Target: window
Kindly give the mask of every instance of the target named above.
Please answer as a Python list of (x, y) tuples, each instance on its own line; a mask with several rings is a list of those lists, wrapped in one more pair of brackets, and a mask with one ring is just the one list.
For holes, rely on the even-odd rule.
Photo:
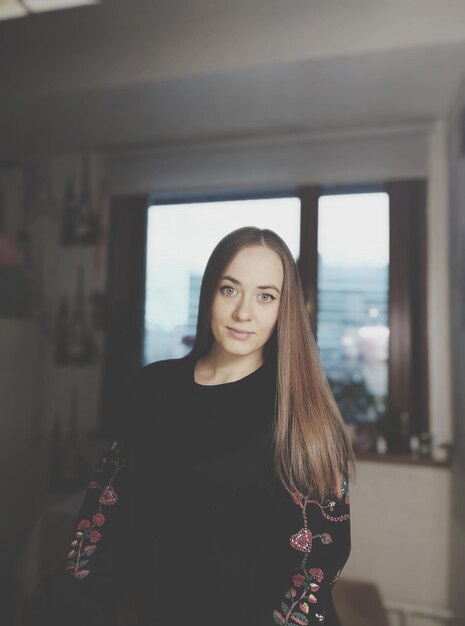
[(108, 286), (108, 313), (103, 381), (103, 427), (111, 430), (123, 405), (118, 399), (118, 391), (141, 363), (184, 355), (189, 351), (195, 332), (200, 281), (208, 256), (221, 237), (235, 228), (248, 224), (275, 229), (285, 240), (297, 260), (307, 309), (320, 352), (322, 364), (358, 451), (373, 451), (375, 435), (386, 436), (390, 452), (408, 452), (410, 435), (428, 432), (428, 365), (426, 321), (426, 184), (424, 180), (388, 181), (376, 187), (323, 188), (309, 187), (278, 197), (190, 203), (153, 204), (146, 196), (119, 197), (112, 200)]

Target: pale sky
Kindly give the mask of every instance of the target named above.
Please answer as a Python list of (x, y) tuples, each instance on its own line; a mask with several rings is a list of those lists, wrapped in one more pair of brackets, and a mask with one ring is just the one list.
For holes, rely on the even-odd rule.
[(318, 251), (322, 256), (325, 264), (333, 266), (345, 265), (358, 266), (386, 266), (389, 262), (389, 196), (385, 193), (367, 193), (363, 194), (337, 195), (322, 196), (319, 200)]

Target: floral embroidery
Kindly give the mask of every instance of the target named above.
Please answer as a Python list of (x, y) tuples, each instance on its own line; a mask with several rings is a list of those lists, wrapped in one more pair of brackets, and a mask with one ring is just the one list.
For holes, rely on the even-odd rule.
[(92, 518), (94, 523), (99, 526), (103, 525), (105, 521), (105, 516), (101, 513), (97, 513)]
[(315, 578), (318, 582), (321, 582), (323, 580), (324, 576), (322, 570), (318, 568), (311, 568), (309, 571)]
[(88, 576), (90, 569), (84, 569), (97, 548), (102, 536), (101, 532), (96, 528), (101, 528), (105, 523), (106, 517), (102, 512), (103, 506), (112, 506), (118, 501), (118, 495), (114, 489), (113, 482), (117, 474), (124, 466), (120, 460), (120, 448), (118, 442), (113, 442), (110, 452), (112, 458), (108, 459), (105, 456), (102, 461), (103, 467), (97, 470), (98, 473), (103, 473), (103, 468), (107, 463), (114, 466), (108, 481), (102, 488), (97, 481), (93, 480), (88, 484), (88, 489), (99, 489), (101, 494), (98, 500), (98, 509), (91, 519), (84, 519), (78, 522), (75, 537), (71, 543), (71, 550), (68, 555), (68, 559), (66, 565), (66, 569), (73, 576), (78, 579), (82, 579)]
[[(308, 553), (306, 553), (303, 558), (300, 568), (300, 573), (293, 576), (293, 580), (294, 586), (285, 593), (284, 599), (281, 603), (281, 610), (274, 609), (273, 614), (274, 622), (280, 625), (291, 624), (297, 624), (300, 626), (305, 626), (309, 623), (307, 615), (309, 614), (311, 605), (317, 603), (317, 599), (316, 594), (324, 577), (323, 571), (319, 568), (314, 568), (306, 569), (306, 562), (308, 558)], [(292, 618), (292, 622), (288, 621)]]
[(86, 519), (83, 520), (78, 523), (78, 530), (81, 530), (85, 528), (89, 528), (91, 525), (90, 521)]
[[(324, 517), (329, 520), (334, 522), (338, 522), (350, 519), (350, 515), (349, 513), (334, 517), (327, 514), (326, 509), (333, 511), (336, 504), (333, 500), (327, 500), (325, 505), (321, 505), (317, 500), (310, 500), (301, 496), (301, 494), (294, 494), (293, 497), (294, 502), (300, 506), (304, 514), (304, 520), (306, 520), (306, 515), (305, 510), (307, 504), (314, 504), (319, 507)], [(348, 480), (344, 478), (341, 489), (340, 500), (343, 500), (348, 506), (350, 503)]]
[[(280, 608), (273, 611), (273, 618), (275, 623), (282, 626), (289, 624), (303, 626), (307, 626), (309, 622), (310, 606), (318, 603), (317, 594), (324, 577), (324, 573), (322, 569), (315, 567), (307, 569), (306, 564), (315, 539), (319, 539), (324, 546), (332, 543), (332, 536), (326, 532), (314, 536), (308, 527), (307, 512), (307, 506), (312, 503), (318, 506), (325, 518), (333, 522), (341, 522), (351, 518), (349, 513), (337, 516), (328, 515), (327, 510), (332, 512), (337, 504), (332, 500), (328, 500), (322, 505), (317, 501), (304, 498), (299, 494), (293, 494), (293, 501), (301, 507), (304, 523), (303, 528), (291, 536), (290, 543), (293, 548), (304, 553), (303, 559), (297, 572), (292, 577), (293, 586), (286, 592)], [(339, 500), (349, 505), (348, 480), (344, 479)], [(324, 622), (324, 610), (313, 614), (318, 622)], [(331, 586), (341, 573), (341, 568), (331, 582)]]

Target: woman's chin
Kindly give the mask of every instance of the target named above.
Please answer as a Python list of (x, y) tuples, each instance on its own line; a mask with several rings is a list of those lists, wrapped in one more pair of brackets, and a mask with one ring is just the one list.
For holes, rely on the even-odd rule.
[(250, 342), (232, 339), (228, 339), (218, 344), (222, 351), (232, 355), (241, 356), (245, 356), (255, 351), (260, 348)]

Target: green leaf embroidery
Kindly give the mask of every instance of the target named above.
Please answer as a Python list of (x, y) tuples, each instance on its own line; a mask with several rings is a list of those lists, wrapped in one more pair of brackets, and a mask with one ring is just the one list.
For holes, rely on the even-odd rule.
[(273, 618), (276, 624), (283, 626), (283, 625), (285, 622), (284, 618), (275, 610), (274, 612), (273, 610)]

